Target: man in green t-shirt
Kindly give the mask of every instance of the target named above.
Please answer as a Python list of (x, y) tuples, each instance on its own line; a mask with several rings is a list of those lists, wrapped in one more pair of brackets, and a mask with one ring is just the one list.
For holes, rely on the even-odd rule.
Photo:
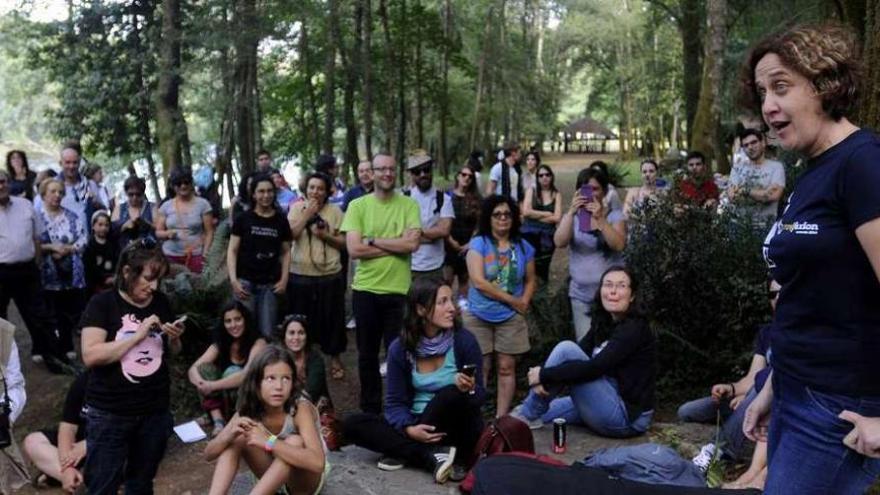
[(378, 356), (381, 341), (384, 336), (386, 349), (399, 334), (402, 327), (407, 294), (411, 280), (411, 254), (418, 249), (420, 242), (420, 220), (418, 204), (414, 200), (395, 191), (396, 160), (391, 155), (379, 153), (373, 158), (374, 192), (351, 202), (340, 229), (346, 233), (347, 250), (352, 259), (360, 259), (352, 287), (352, 305), (357, 327), (358, 364), (361, 387), (361, 411), (380, 414), (382, 406), (382, 387)]

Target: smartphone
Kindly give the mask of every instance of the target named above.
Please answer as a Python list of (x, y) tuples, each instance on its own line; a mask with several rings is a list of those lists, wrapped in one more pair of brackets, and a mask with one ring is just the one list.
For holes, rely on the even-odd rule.
[(464, 364), (458, 371), (468, 376), (473, 378), (475, 375), (476, 369), (476, 365), (474, 364)]
[(177, 326), (181, 325), (187, 321), (188, 317), (188, 315), (183, 315), (178, 319), (173, 322), (172, 325)]
[[(583, 207), (577, 211), (578, 225), (579, 230), (584, 233), (590, 232), (592, 230), (591, 225), (591, 213)], [(593, 191), (589, 183), (585, 183), (581, 187), (579, 191), (580, 196), (591, 202), (593, 199)]]

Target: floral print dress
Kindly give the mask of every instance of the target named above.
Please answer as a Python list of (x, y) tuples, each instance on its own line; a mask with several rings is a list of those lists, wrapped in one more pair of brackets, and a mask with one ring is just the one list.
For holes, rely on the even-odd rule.
[(44, 289), (56, 291), (72, 289), (80, 289), (86, 287), (85, 271), (82, 256), (88, 242), (85, 226), (76, 214), (68, 209), (62, 207), (60, 212), (54, 216), (46, 212), (45, 208), (39, 208), (39, 214), (46, 228), (40, 240), (44, 244), (71, 244), (75, 246), (75, 252), (60, 259), (53, 258), (50, 253), (44, 253), (41, 269), (41, 277)]

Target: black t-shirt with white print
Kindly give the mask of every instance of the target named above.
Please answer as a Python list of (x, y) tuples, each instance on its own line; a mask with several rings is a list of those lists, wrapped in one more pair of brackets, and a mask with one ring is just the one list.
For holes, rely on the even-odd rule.
[(239, 278), (258, 284), (275, 284), (281, 277), (281, 267), (282, 243), (292, 241), (292, 235), (286, 218), (277, 212), (269, 217), (260, 216), (253, 209), (241, 214), (234, 221), (232, 234), (240, 238), (240, 242), (236, 270)]
[[(86, 401), (89, 407), (119, 415), (130, 416), (149, 414), (168, 410), (170, 381), (168, 367), (164, 358), (168, 348), (167, 337), (160, 331), (152, 331), (139, 344), (132, 348), (117, 362), (92, 368), (87, 386)], [(167, 298), (162, 293), (154, 293), (151, 303), (142, 308), (130, 304), (115, 290), (110, 290), (92, 297), (81, 318), (81, 328), (94, 327), (107, 331), (105, 342), (127, 339), (134, 335), (141, 321), (154, 314), (164, 323), (174, 322), (174, 316)]]

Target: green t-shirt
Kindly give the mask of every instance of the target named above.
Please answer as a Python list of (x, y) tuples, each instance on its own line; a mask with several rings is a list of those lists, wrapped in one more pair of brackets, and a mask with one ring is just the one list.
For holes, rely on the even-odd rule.
[[(355, 231), (360, 233), (362, 237), (383, 238), (400, 238), (407, 229), (421, 229), (419, 205), (412, 199), (396, 192), (388, 201), (379, 201), (374, 194), (366, 195), (351, 202), (346, 213), (340, 230), (344, 232)], [(356, 290), (380, 294), (408, 294), (411, 282), (411, 255), (391, 255), (359, 261), (352, 288)]]

